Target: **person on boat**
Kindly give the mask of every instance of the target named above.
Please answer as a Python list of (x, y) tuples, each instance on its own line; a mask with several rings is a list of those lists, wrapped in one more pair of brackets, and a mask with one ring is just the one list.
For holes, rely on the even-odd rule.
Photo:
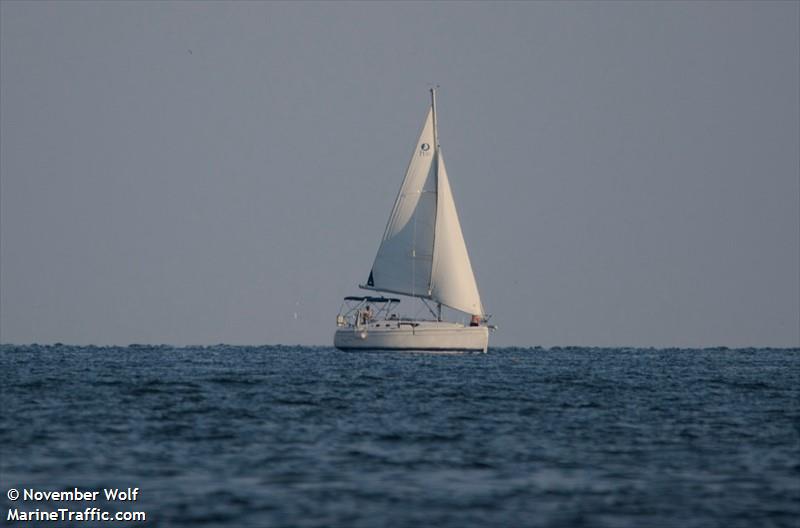
[(372, 308), (369, 304), (362, 312), (362, 320), (363, 324), (366, 324), (372, 319), (373, 315)]
[(479, 315), (472, 315), (470, 323), (470, 326), (475, 327), (479, 326), (481, 322), (481, 316)]

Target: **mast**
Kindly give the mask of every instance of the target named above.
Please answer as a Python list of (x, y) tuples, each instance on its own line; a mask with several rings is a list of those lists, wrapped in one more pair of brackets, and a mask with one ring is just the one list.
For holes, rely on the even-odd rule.
[[(438, 86), (430, 88), (431, 96), (431, 104), (433, 141), (434, 147), (433, 160), (431, 169), (435, 179), (436, 191), (434, 219), (433, 244), (431, 273), (428, 283), (428, 295), (432, 295), (433, 281), (433, 267), (436, 260), (436, 248), (437, 228), (439, 212), (438, 173), (439, 150), (436, 105), (436, 90)], [(437, 321), (441, 321), (442, 305), (437, 301)]]
[(438, 86), (430, 89), (431, 95), (432, 104), (433, 124), (433, 133), (434, 147), (436, 153), (439, 149), (438, 134), (437, 118), (436, 107), (436, 90)]

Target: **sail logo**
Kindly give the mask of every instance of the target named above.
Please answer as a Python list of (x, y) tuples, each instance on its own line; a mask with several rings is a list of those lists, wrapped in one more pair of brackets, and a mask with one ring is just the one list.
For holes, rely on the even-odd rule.
[(430, 145), (427, 143), (422, 143), (420, 147), (420, 149), (424, 152), (428, 152), (430, 148)]

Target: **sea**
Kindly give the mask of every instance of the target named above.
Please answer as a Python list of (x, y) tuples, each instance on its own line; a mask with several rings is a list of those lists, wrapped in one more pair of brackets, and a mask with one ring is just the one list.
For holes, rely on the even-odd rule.
[[(800, 527), (800, 349), (498, 348), (485, 354), (441, 355), (378, 352), (348, 353), (325, 347), (262, 346), (173, 347), (169, 346), (88, 347), (3, 345), (0, 435), (2, 526), (313, 527), (744, 527)], [(122, 516), (144, 511), (145, 520), (108, 522), (95, 518), (89, 509)], [(43, 492), (78, 490), (94, 500), (57, 500)], [(41, 520), (41, 516), (61, 511), (83, 513), (83, 519)], [(117, 498), (106, 499), (105, 490), (117, 490)]]

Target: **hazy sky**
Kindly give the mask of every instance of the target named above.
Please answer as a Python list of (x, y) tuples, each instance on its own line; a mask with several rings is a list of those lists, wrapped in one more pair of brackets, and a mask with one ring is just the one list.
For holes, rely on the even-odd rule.
[(440, 84), (439, 132), (461, 221), (485, 307), (499, 326), (491, 345), (800, 346), (800, 2), (375, 3), (1, 2), (0, 15), (0, 341), (10, 343), (330, 344), (341, 299), (366, 279), (428, 104), (431, 83)]

